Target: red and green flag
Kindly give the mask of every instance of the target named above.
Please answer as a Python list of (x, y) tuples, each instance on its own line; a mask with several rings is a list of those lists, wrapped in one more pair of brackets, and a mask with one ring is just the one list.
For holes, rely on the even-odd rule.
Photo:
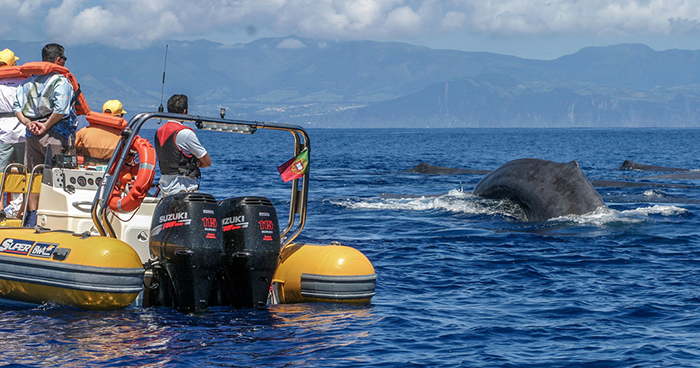
[(309, 154), (308, 149), (305, 149), (295, 157), (289, 160), (280, 166), (279, 165), (278, 170), (284, 182), (286, 182), (300, 178), (309, 171)]

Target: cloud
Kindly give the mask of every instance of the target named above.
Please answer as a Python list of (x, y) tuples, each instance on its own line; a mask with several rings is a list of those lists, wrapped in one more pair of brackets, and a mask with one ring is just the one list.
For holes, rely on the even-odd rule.
[(456, 8), (461, 9), (468, 17), (467, 25), (475, 32), (500, 35), (520, 34), (533, 35), (666, 35), (680, 30), (673, 26), (672, 20), (691, 21), (700, 21), (700, 0), (588, 0), (584, 1), (572, 0), (488, 0), (477, 3), (462, 1), (456, 4)]
[(288, 38), (279, 43), (277, 46), (278, 49), (301, 49), (306, 47), (306, 45), (302, 42), (296, 39), (290, 38)]
[(0, 24), (0, 38), (21, 40), (31, 36), (70, 44), (98, 42), (125, 48), (138, 48), (160, 40), (183, 38), (197, 35), (238, 33), (239, 37), (253, 37), (261, 33), (324, 39), (348, 39), (407, 40), (460, 32), (476, 35), (511, 36), (591, 35), (596, 36), (675, 35), (700, 31), (700, 0), (197, 0), (0, 0), (0, 14), (8, 14)]

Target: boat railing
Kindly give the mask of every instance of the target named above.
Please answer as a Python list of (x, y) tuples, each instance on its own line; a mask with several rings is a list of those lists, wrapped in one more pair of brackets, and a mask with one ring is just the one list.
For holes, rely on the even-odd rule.
[[(234, 133), (253, 134), (259, 129), (286, 131), (292, 134), (294, 138), (294, 148), (293, 153), (295, 157), (305, 149), (310, 151), (310, 144), (308, 135), (302, 127), (296, 125), (198, 116), (160, 112), (139, 113), (130, 120), (128, 126), (123, 130), (120, 145), (114, 152), (107, 166), (121, 168), (128, 158), (129, 150), (123, 147), (131, 147), (140, 130), (148, 120), (157, 119), (173, 120), (185, 122), (193, 122), (198, 129)], [(309, 183), (309, 170), (300, 178), (292, 181), (292, 187), (288, 221), (281, 233), (283, 247), (291, 243), (301, 232), (305, 226)], [(101, 235), (105, 236), (116, 237), (115, 232), (107, 217), (109, 210), (107, 203), (110, 195), (118, 183), (118, 175), (110, 175), (107, 169), (96, 195), (91, 210), (92, 219)]]
[[(11, 163), (6, 166), (3, 173), (3, 179), (0, 183), (0, 193), (4, 194), (6, 193), (24, 193), (26, 188), (27, 172), (26, 166), (22, 164), (16, 163)], [(20, 180), (16, 182), (12, 182), (13, 177)], [(15, 169), (19, 172), (13, 173), (13, 169)], [(7, 182), (11, 182), (10, 184)]]

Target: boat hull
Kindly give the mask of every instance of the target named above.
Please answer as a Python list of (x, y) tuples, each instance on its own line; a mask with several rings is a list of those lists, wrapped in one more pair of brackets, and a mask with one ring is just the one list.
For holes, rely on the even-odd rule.
[(131, 305), (143, 288), (144, 269), (136, 252), (127, 244), (117, 239), (95, 236), (84, 236), (67, 232), (41, 231), (21, 229), (0, 229), (0, 298), (8, 299), (37, 304), (52, 303), (89, 310), (102, 310), (121, 309)]

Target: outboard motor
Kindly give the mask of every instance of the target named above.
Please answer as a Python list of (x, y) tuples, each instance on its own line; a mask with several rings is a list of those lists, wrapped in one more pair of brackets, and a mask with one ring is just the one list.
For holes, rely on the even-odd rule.
[(214, 299), (213, 303), (241, 308), (266, 306), (271, 284), (272, 278), (276, 269), (281, 246), (279, 226), (276, 211), (272, 203), (269, 199), (261, 197), (237, 197), (220, 201), (225, 255), (221, 269), (216, 281)]
[(157, 299), (150, 304), (171, 306), (185, 312), (206, 308), (210, 297), (213, 282), (222, 260), (223, 252), (221, 217), (220, 209), (214, 197), (203, 193), (182, 193), (164, 197), (158, 205), (154, 213), (151, 227), (150, 246), (151, 257), (156, 260), (152, 263), (154, 282), (150, 284), (152, 289), (160, 290), (148, 299)]

